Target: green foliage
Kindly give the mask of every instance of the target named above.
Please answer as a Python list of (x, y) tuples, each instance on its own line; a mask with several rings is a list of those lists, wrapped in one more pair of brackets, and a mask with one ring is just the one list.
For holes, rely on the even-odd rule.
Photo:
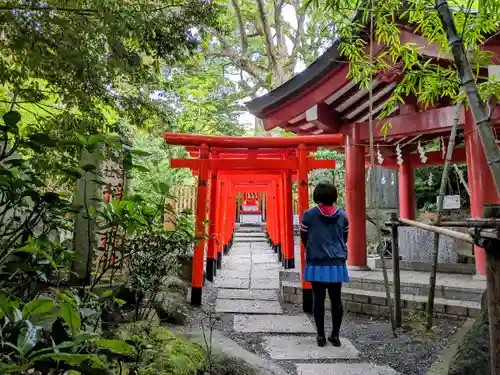
[[(118, 310), (124, 302), (115, 298), (109, 291), (99, 296), (88, 290), (71, 291), (59, 289), (60, 284), (68, 281), (74, 253), (62, 243), (51, 241), (50, 235), (62, 227), (72, 229), (67, 220), (67, 216), (81, 210), (96, 221), (100, 230), (122, 235), (127, 241), (111, 241), (113, 254), (122, 251), (121, 261), (130, 261), (131, 280), (143, 279), (152, 284), (139, 285), (145, 297), (152, 298), (156, 287), (175, 267), (176, 257), (184, 254), (191, 249), (194, 236), (187, 220), (181, 218), (172, 232), (166, 234), (162, 230), (165, 204), (170, 186), (160, 182), (154, 186), (158, 201), (133, 194), (122, 201), (112, 200), (107, 203), (95, 201), (93, 206), (74, 207), (56, 190), (52, 190), (38, 178), (33, 160), (41, 149), (50, 148), (60, 152), (69, 147), (76, 147), (99, 158), (123, 159), (125, 168), (137, 169), (139, 165), (134, 155), (147, 155), (134, 149), (124, 153), (121, 143), (114, 136), (96, 134), (85, 136), (78, 134), (70, 141), (56, 139), (43, 135), (22, 135), (18, 128), (24, 118), (18, 112), (10, 111), (4, 115), (4, 125), (0, 128), (3, 145), (0, 156), (0, 228), (0, 338), (0, 373), (5, 374), (17, 374), (35, 370), (44, 375), (60, 375), (68, 373), (99, 374), (121, 361), (123, 356), (134, 355), (134, 349), (122, 340), (108, 340), (102, 330), (105, 317)], [(100, 175), (92, 164), (79, 166), (63, 171), (74, 184), (78, 178), (89, 184), (91, 175)], [(95, 277), (94, 284), (101, 278), (102, 274)]]
[[(328, 181), (334, 183), (338, 191), (338, 198), (337, 205), (340, 207), (345, 207), (345, 158), (343, 153), (325, 148), (321, 148), (311, 155), (317, 159), (322, 160), (335, 160), (336, 165), (335, 169), (318, 170), (314, 170), (309, 173), (309, 179), (311, 187), (312, 188), (322, 181)], [(310, 201), (311, 206), (315, 204)]]
[[(123, 374), (154, 375), (191, 375), (196, 374), (196, 371), (203, 369), (204, 363), (204, 350), (198, 345), (176, 336), (167, 327), (158, 327), (142, 324), (133, 324), (121, 327), (118, 334), (120, 338), (131, 344), (135, 349), (136, 356), (125, 364), (125, 370)], [(114, 373), (119, 374), (118, 370)]]
[[(350, 63), (350, 77), (366, 88), (370, 85), (371, 75), (397, 67), (404, 73), (404, 77), (394, 90), (391, 97), (378, 117), (383, 119), (393, 113), (397, 105), (404, 102), (406, 96), (413, 95), (424, 108), (432, 106), (442, 99), (456, 101), (460, 98), (459, 91), (460, 80), (454, 63), (445, 66), (425, 56), (422, 52), (423, 47), (413, 43), (402, 43), (397, 25), (405, 23), (411, 25), (430, 43), (434, 43), (443, 55), (449, 55), (451, 51), (433, 0), (414, 0), (410, 1), (392, 0), (371, 3), (355, 0), (349, 1), (325, 0), (325, 2), (313, 1), (319, 8), (326, 6), (332, 13), (331, 17), (337, 19), (342, 16), (345, 20), (339, 24), (340, 48), (341, 53)], [(483, 98), (498, 97), (499, 77), (489, 79), (482, 76), (479, 68), (492, 64), (492, 54), (479, 49), (488, 38), (498, 32), (499, 12), (490, 13), (486, 9), (499, 9), (498, 1), (490, 0), (481, 2), (481, 8), (479, 13), (474, 12), (474, 2), (462, 0), (450, 1), (457, 29), (460, 31), (476, 75), (478, 85)], [(387, 46), (383, 52), (371, 57), (367, 47), (366, 28), (373, 14), (373, 33), (376, 41)], [(357, 18), (352, 17), (357, 11)]]
[(121, 340), (110, 340), (104, 339), (90, 327), (82, 324), (81, 316), (83, 312), (78, 298), (70, 293), (58, 293), (58, 299), (43, 297), (25, 303), (6, 294), (0, 294), (0, 332), (2, 339), (0, 369), (3, 374), (18, 374), (34, 368), (42, 374), (62, 374), (70, 370), (86, 373), (88, 368), (103, 369), (106, 361), (114, 361), (113, 356), (133, 353), (133, 347)]

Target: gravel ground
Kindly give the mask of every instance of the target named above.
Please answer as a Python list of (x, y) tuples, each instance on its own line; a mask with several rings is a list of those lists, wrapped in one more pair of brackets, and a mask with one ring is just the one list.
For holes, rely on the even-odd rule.
[[(440, 320), (436, 322), (436, 328), (432, 334), (424, 334), (423, 322), (415, 318), (409, 321), (406, 327), (398, 331), (398, 337), (393, 337), (390, 325), (387, 320), (378, 320), (365, 315), (348, 313), (344, 317), (341, 334), (350, 340), (360, 352), (359, 359), (364, 361), (392, 367), (403, 375), (424, 375), (442, 350), (462, 323), (461, 322)], [(221, 321), (215, 324), (217, 329), (246, 349), (265, 358), (269, 358), (262, 345), (262, 338), (266, 334), (246, 333), (233, 332), (233, 314), (221, 314)], [(191, 308), (187, 325), (196, 329), (201, 326), (201, 321), (207, 322), (208, 311), (215, 305), (217, 291), (210, 282), (204, 287), (203, 308)], [(287, 304), (283, 304), (283, 314), (288, 315), (302, 314), (301, 306)], [(276, 361), (291, 375), (296, 375), (295, 367), (291, 361)], [(324, 319), (328, 328), (330, 318), (328, 310)], [(311, 362), (329, 362), (327, 361), (317, 360)]]

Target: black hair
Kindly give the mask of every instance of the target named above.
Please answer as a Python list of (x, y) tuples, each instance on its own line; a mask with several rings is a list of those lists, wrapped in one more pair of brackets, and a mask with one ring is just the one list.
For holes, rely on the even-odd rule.
[(320, 182), (315, 188), (313, 194), (313, 201), (317, 204), (323, 204), (328, 206), (332, 206), (336, 203), (338, 196), (337, 190), (335, 186), (331, 183), (327, 182)]

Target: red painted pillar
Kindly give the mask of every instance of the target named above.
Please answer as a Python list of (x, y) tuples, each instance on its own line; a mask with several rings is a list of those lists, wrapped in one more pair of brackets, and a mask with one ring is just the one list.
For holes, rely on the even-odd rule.
[(211, 170), (210, 186), (209, 215), (209, 222), (210, 220), (208, 231), (209, 235), (208, 242), (208, 246), (206, 266), (206, 279), (212, 282), (216, 274), (217, 245), (216, 244), (216, 229), (217, 207), (220, 202), (218, 195), (218, 187), (217, 170)]
[[(302, 218), (304, 213), (309, 207), (309, 195), (308, 184), (309, 186), (308, 175), (307, 160), (309, 152), (306, 149), (304, 145), (298, 145), (298, 169), (297, 173), (298, 195), (298, 207), (299, 223), (302, 223)], [(313, 304), (311, 284), (304, 280), (304, 273), (306, 261), (306, 250), (301, 240), (300, 242), (301, 253), (300, 251), (301, 266), (303, 302), (303, 310), (306, 312), (312, 312), (312, 308)]]
[(271, 198), (269, 193), (266, 193), (265, 204), (262, 209), (265, 210), (265, 227), (269, 242), (273, 243), (272, 242), (273, 240), (272, 225), (272, 215), (270, 207), (270, 202)]
[(358, 269), (367, 269), (366, 246), (366, 218), (365, 185), (365, 170), (364, 145), (359, 144), (359, 132), (358, 125), (353, 124), (346, 138), (345, 150), (346, 170), (346, 207), (349, 223), (348, 250), (348, 265), (353, 268)]
[(278, 181), (277, 192), (278, 190), (277, 211), (279, 222), (279, 236), (278, 257), (278, 261), (281, 262), (283, 261), (283, 256), (285, 249), (285, 237), (286, 239), (285, 232), (285, 204), (283, 184), (283, 176), (281, 175)]
[(217, 263), (216, 268), (221, 270), (222, 264), (222, 257), (224, 245), (224, 234), (227, 200), (227, 181), (219, 181), (220, 196), (219, 197), (220, 201), (217, 207), (217, 226), (216, 235), (217, 257)]
[(192, 305), (201, 305), (202, 298), (203, 276), (203, 269), (205, 246), (205, 237), (206, 229), (205, 224), (207, 213), (206, 206), (208, 195), (209, 161), (209, 149), (207, 145), (203, 144), (200, 148), (200, 165), (198, 177), (198, 183), (196, 207), (196, 225), (195, 230), (198, 241), (195, 247), (194, 251), (192, 269), (192, 279), (191, 302)]
[(230, 197), (228, 201), (228, 239), (227, 252), (229, 252), (229, 250), (232, 244), (232, 240), (234, 231), (234, 227), (236, 218), (236, 201), (237, 201), (236, 197), (237, 193), (232, 189)]
[(222, 254), (225, 249), (225, 240), (226, 226), (227, 208), (228, 190), (229, 182), (227, 181), (221, 181), (221, 202), (218, 216), (219, 218), (219, 225), (218, 223), (219, 231), (218, 231), (219, 235), (217, 239), (218, 243), (217, 250), (217, 268), (220, 269), (222, 268)]
[(402, 164), (399, 167), (398, 175), (399, 193), (399, 205), (400, 217), (406, 219), (415, 220), (415, 205), (414, 182), (414, 168), (409, 160), (404, 160)]
[(276, 247), (278, 242), (277, 234), (278, 222), (276, 212), (276, 200), (275, 183), (273, 182), (269, 191), (268, 198), (268, 219), (267, 219), (270, 224), (270, 227), (272, 235), (271, 237), (273, 250), (276, 251)]
[(294, 249), (293, 217), (293, 195), (292, 184), (291, 171), (287, 170), (284, 174), (284, 186), (285, 208), (285, 216), (284, 220), (285, 224), (285, 242), (286, 244), (285, 249), (283, 266), (287, 269), (295, 268)]
[[(496, 189), (484, 152), (480, 137), (475, 130), (474, 122), (471, 114), (468, 109), (465, 113), (465, 122), (464, 129), (466, 149), (466, 157), (468, 168), (468, 180), (470, 192), (471, 218), (483, 218), (483, 204), (500, 203), (500, 200), (496, 193)], [(476, 274), (482, 277), (486, 275), (486, 255), (484, 249), (476, 246), (474, 248), (476, 270)]]

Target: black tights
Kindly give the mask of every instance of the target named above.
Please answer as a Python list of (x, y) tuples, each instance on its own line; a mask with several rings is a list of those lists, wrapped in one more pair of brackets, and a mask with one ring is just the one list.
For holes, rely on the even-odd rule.
[(343, 315), (343, 308), (341, 298), (341, 289), (342, 283), (312, 282), (313, 302), (313, 312), (318, 334), (318, 336), (325, 336), (324, 320), (325, 312), (325, 303), (326, 291), (328, 290), (329, 297), (331, 301), (332, 323), (333, 328), (332, 333), (332, 337), (338, 337)]

